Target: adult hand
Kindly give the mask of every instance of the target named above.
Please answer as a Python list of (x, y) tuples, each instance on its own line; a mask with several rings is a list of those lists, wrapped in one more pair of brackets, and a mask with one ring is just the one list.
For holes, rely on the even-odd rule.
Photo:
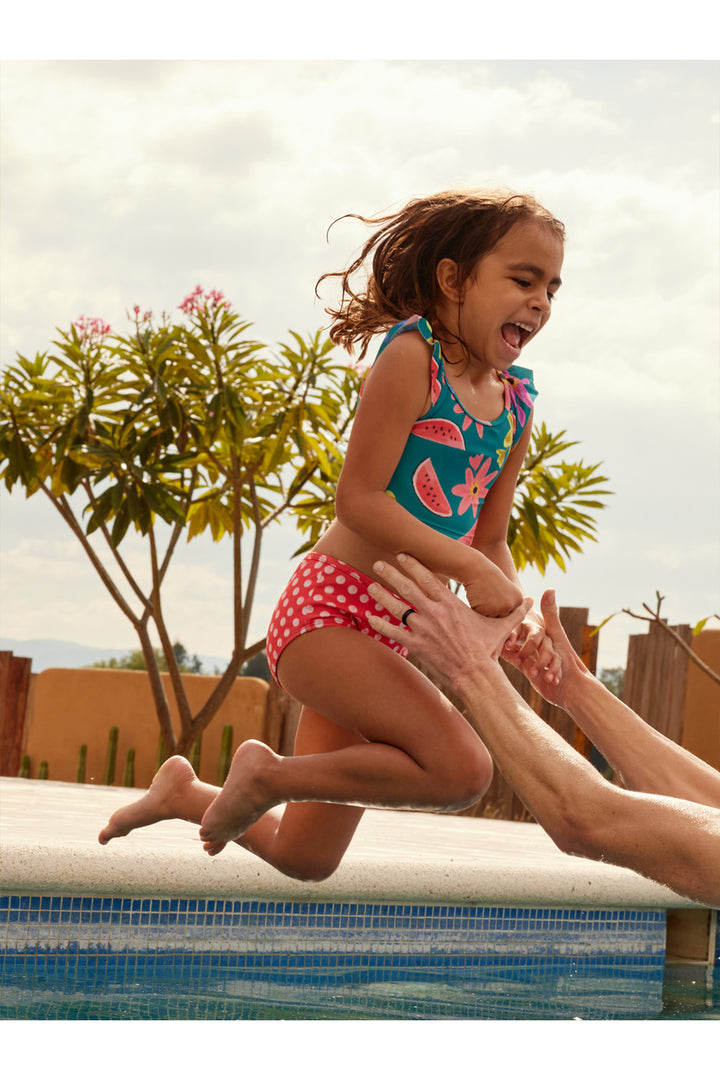
[(501, 653), (502, 658), (511, 663), (526, 676), (536, 690), (550, 703), (562, 706), (578, 675), (585, 676), (589, 674), (588, 670), (577, 655), (569, 641), (561, 623), (556, 603), (554, 590), (546, 590), (541, 599), (541, 610), (545, 631), (562, 666), (562, 676), (559, 683), (546, 678), (543, 670), (538, 670), (532, 654), (528, 655), (524, 652), (522, 636), (511, 635), (505, 643)]
[(411, 649), (414, 654), (452, 680), (456, 680), (466, 673), (472, 673), (484, 664), (497, 659), (508, 637), (521, 622), (533, 602), (527, 598), (509, 615), (503, 618), (488, 618), (475, 612), (448, 589), (427, 569), (410, 556), (398, 556), (405, 573), (388, 564), (376, 563), (374, 569), (398, 595), (394, 595), (375, 582), (368, 591), (396, 618), (400, 619), (410, 606), (415, 610), (407, 617), (407, 626), (397, 626), (380, 617), (370, 616), (369, 621), (373, 628)]

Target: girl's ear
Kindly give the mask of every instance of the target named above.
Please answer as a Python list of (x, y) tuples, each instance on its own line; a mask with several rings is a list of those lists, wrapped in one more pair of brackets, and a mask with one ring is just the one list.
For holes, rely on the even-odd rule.
[(457, 304), (461, 299), (461, 290), (458, 286), (458, 267), (456, 262), (448, 258), (444, 258), (439, 261), (436, 268), (436, 278), (440, 289), (445, 299)]

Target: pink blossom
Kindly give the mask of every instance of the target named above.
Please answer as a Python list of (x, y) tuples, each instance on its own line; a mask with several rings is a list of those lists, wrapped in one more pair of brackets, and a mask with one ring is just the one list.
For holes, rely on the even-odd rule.
[(94, 317), (89, 317), (82, 315), (75, 320), (74, 325), (82, 342), (93, 340), (101, 341), (105, 337), (112, 332), (111, 326), (102, 319)]
[(231, 305), (224, 297), (223, 293), (218, 290), (212, 290), (206, 293), (201, 286), (197, 285), (193, 291), (183, 300), (179, 307), (187, 315), (200, 314), (211, 314), (223, 307), (229, 309)]

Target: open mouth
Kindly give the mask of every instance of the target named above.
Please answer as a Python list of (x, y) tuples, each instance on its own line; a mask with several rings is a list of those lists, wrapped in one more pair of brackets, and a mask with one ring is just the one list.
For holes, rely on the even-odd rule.
[(504, 340), (514, 348), (521, 349), (533, 332), (534, 328), (522, 323), (508, 322), (503, 325), (501, 330)]

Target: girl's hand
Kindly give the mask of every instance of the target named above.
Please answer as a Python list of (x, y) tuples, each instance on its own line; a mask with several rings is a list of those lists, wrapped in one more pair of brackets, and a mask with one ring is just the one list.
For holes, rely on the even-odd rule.
[(465, 584), (466, 597), (469, 605), (476, 612), (487, 617), (504, 618), (516, 609), (523, 600), (523, 594), (520, 588), (508, 579), (501, 570)]
[(562, 676), (562, 663), (547, 632), (541, 617), (532, 609), (524, 620), (511, 634), (505, 643), (502, 656), (522, 671), (531, 679), (541, 676), (547, 683), (557, 684)]

